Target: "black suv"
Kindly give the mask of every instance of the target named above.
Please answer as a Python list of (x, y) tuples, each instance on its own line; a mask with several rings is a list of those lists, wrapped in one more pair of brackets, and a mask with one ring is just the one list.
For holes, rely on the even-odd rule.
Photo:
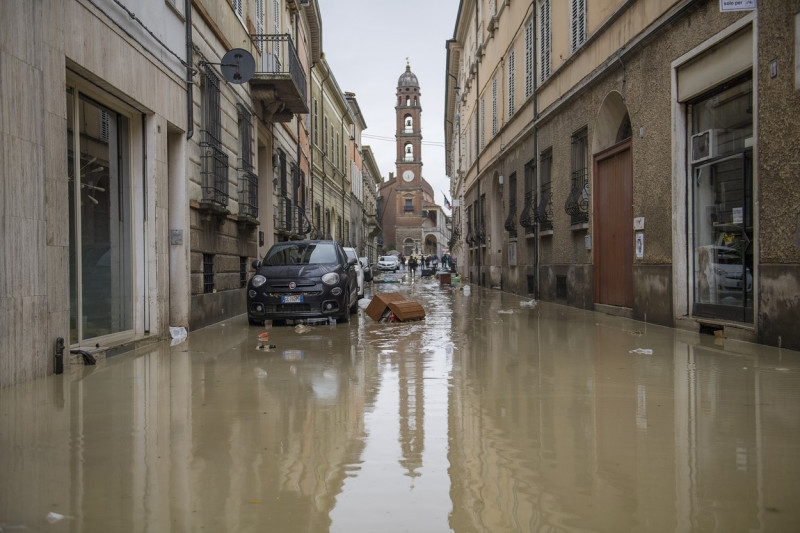
[(262, 260), (253, 261), (253, 267), (256, 272), (247, 284), (247, 313), (250, 324), (261, 325), (267, 320), (278, 321), (333, 317), (342, 322), (347, 322), (351, 313), (356, 311), (358, 303), (358, 287), (355, 264), (357, 259), (348, 259), (342, 247), (335, 241), (316, 240), (312, 241), (292, 241), (277, 243), (270, 248)]

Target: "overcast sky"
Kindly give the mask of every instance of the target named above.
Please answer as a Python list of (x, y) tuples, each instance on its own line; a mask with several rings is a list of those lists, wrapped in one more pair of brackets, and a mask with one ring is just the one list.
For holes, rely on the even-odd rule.
[(396, 173), (395, 109), (397, 82), (406, 69), (406, 57), (420, 84), (423, 176), (433, 187), (436, 204), (443, 205), (443, 192), (449, 199), (449, 180), (445, 173), (444, 128), (444, 100), (446, 41), (452, 37), (460, 0), (319, 0), (322, 23), (322, 49), (342, 92), (354, 92), (367, 125), (361, 142), (371, 147), (384, 180), (388, 179), (389, 173)]

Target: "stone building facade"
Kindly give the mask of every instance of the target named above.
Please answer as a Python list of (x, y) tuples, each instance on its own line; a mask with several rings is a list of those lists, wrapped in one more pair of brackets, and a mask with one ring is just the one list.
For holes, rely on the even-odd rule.
[(464, 273), (474, 282), (565, 304), (698, 331), (722, 330), (726, 336), (800, 349), (800, 337), (792, 325), (798, 322), (798, 267), (800, 260), (797, 200), (789, 168), (796, 157), (798, 127), (785, 119), (798, 102), (797, 30), (800, 5), (795, 0), (760, 4), (757, 9), (730, 10), (729, 3), (703, 0), (647, 2), (537, 0), (529, 3), (462, 0), (453, 38), (448, 44), (445, 130), (451, 193), (458, 202), (454, 215), (455, 252)]

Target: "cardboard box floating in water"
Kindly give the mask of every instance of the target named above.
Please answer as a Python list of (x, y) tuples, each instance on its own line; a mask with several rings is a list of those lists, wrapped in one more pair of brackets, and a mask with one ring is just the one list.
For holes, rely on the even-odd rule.
[(388, 293), (379, 293), (375, 295), (366, 309), (367, 315), (374, 320), (380, 322), (402, 322), (414, 320), (422, 320), (425, 316), (425, 312), (423, 307), (417, 302), (406, 299), (402, 294), (395, 292)]

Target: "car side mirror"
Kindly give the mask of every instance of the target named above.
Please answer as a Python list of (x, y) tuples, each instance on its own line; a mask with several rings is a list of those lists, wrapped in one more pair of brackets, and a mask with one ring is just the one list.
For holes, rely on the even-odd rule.
[(257, 270), (261, 265), (261, 260), (257, 259), (252, 262), (252, 267)]
[(349, 260), (348, 258), (348, 265), (351, 266), (355, 265), (357, 261), (358, 260), (354, 258), (350, 258)]

